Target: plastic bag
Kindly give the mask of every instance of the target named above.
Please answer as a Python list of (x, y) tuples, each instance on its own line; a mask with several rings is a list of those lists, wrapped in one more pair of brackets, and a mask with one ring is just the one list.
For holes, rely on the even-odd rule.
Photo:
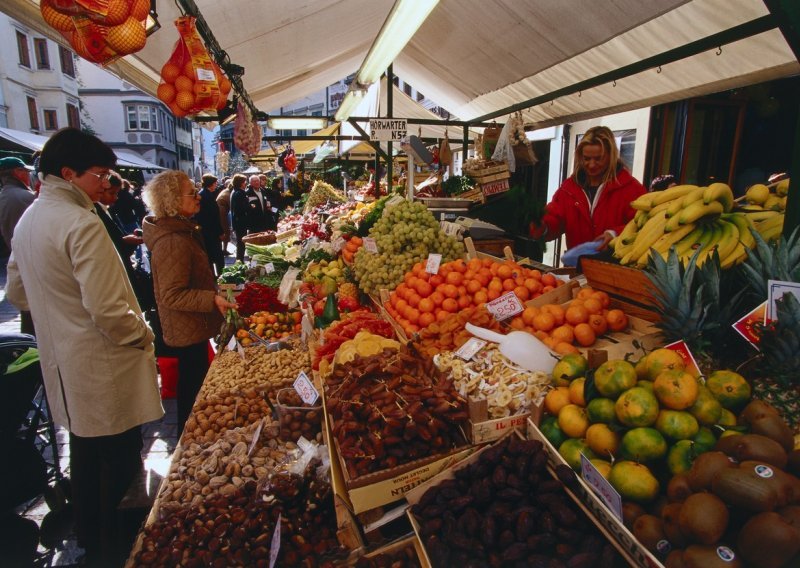
[(439, 148), (439, 161), (441, 168), (448, 167), (452, 165), (452, 154), (451, 149), (449, 145), (449, 138), (446, 130), (444, 139), (441, 142)]
[(598, 254), (601, 241), (596, 241), (588, 241), (572, 248), (566, 251), (561, 257), (562, 263), (566, 266), (572, 267), (576, 266), (578, 261), (581, 256), (589, 256)]
[(237, 108), (236, 118), (234, 124), (234, 145), (245, 154), (249, 155), (253, 155), (259, 152), (261, 145), (261, 130), (256, 121), (253, 120), (250, 110), (248, 106), (239, 101)]
[(40, 12), (45, 22), (63, 35), (79, 56), (89, 61), (103, 65), (109, 64), (122, 56), (138, 52), (145, 46), (147, 38), (146, 21), (150, 8), (150, 0), (40, 0)]
[(515, 172), (516, 167), (516, 163), (511, 141), (509, 134), (512, 127), (510, 119), (504, 126), (497, 141), (494, 151), (491, 157), (492, 160), (506, 162), (510, 172)]
[(182, 117), (204, 111), (216, 111), (225, 107), (231, 84), (211, 58), (195, 27), (195, 17), (185, 16), (174, 20), (180, 36), (174, 47), (171, 57), (161, 69), (161, 80), (157, 92), (158, 98), (168, 106), (175, 116)]

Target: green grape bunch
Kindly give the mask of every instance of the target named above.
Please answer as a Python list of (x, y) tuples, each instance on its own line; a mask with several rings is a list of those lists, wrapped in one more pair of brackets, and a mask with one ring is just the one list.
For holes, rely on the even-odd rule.
[(418, 261), (426, 261), (430, 253), (442, 254), (442, 263), (464, 257), (464, 245), (452, 237), (444, 234), (435, 218), (423, 203), (404, 201), (386, 209), (381, 217), (370, 230), (369, 236), (375, 240), (378, 250), (378, 254), (370, 253), (363, 247), (356, 252), (354, 264), (355, 276), (362, 291), (372, 294), (382, 289), (393, 290)]

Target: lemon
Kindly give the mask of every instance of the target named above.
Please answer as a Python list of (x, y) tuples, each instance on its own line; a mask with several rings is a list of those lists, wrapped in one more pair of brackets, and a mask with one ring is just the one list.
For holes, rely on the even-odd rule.
[(568, 404), (561, 409), (558, 414), (558, 425), (565, 434), (572, 438), (583, 438), (590, 424), (587, 414), (585, 409), (577, 405), (572, 404)]

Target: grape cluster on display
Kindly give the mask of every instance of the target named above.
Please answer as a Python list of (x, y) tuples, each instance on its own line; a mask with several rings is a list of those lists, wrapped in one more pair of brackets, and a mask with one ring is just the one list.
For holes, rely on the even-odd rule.
[(355, 255), (355, 274), (361, 289), (368, 293), (375, 293), (384, 288), (390, 290), (395, 288), (416, 262), (426, 260), (430, 253), (441, 253), (443, 263), (463, 256), (463, 245), (452, 237), (445, 235), (430, 211), (422, 203), (404, 201), (385, 210), (381, 218), (370, 231), (369, 236), (375, 239), (378, 250), (377, 255), (362, 248)]

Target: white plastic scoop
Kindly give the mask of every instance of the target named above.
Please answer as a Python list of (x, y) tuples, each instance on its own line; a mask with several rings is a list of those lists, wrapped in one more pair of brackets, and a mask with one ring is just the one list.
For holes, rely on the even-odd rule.
[(465, 328), (475, 336), (498, 344), (500, 353), (514, 363), (530, 371), (544, 371), (550, 375), (559, 357), (553, 352), (549, 350), (547, 346), (529, 333), (521, 331), (513, 331), (505, 335), (467, 323)]

